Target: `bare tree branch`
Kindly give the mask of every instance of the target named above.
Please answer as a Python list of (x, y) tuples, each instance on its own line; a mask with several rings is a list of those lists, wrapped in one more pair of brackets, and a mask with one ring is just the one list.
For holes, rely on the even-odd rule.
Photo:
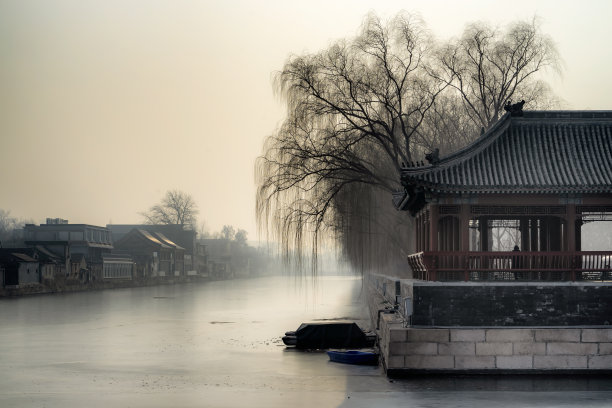
[(148, 211), (140, 213), (145, 219), (145, 222), (149, 224), (175, 224), (192, 226), (194, 229), (197, 222), (197, 217), (198, 211), (197, 206), (191, 195), (178, 190), (169, 190), (162, 199), (161, 203), (152, 206)]

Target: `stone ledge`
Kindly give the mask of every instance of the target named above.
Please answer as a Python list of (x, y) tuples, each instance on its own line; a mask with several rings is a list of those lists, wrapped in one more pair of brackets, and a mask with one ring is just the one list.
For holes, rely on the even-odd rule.
[(479, 368), (473, 369), (469, 368), (461, 369), (423, 369), (403, 368), (387, 369), (387, 376), (391, 378), (407, 378), (419, 375), (472, 375), (476, 376), (503, 375), (528, 375), (565, 376), (569, 375), (592, 376), (598, 377), (603, 375), (608, 376), (612, 376), (612, 368), (604, 369), (520, 369), (505, 369), (495, 368), (491, 369)]

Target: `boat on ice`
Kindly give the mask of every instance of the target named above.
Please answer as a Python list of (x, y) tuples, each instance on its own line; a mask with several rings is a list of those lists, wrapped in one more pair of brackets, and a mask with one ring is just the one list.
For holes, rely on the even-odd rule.
[(349, 364), (362, 365), (378, 365), (379, 354), (371, 351), (350, 350), (344, 351), (329, 350), (331, 351), (327, 351), (330, 361), (341, 363)]
[(296, 331), (287, 331), (282, 339), (285, 345), (290, 346), (294, 346), (299, 349), (330, 349), (332, 348), (343, 349), (364, 348), (373, 347), (376, 341), (375, 333), (365, 332), (354, 322), (328, 322), (324, 323), (302, 323)]

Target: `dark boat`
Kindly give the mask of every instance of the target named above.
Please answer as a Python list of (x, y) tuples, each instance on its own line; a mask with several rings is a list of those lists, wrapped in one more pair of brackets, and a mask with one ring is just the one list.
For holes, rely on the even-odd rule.
[(378, 360), (379, 356), (378, 353), (366, 351), (351, 350), (345, 351), (333, 351), (329, 350), (331, 351), (327, 351), (330, 361), (348, 364), (363, 365), (378, 365)]
[(372, 333), (366, 333), (355, 323), (339, 323), (304, 323), (294, 332), (286, 332), (282, 339), (285, 345), (292, 346), (302, 349), (321, 349), (340, 348), (344, 349), (353, 348), (365, 348), (374, 346), (376, 339), (376, 335)]

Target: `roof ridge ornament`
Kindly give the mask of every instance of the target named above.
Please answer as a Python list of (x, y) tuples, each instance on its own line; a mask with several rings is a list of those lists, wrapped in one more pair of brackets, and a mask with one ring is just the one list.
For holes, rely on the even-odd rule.
[(425, 155), (425, 158), (431, 165), (435, 165), (440, 162), (439, 153), (439, 148), (435, 148), (433, 151)]
[(512, 117), (521, 116), (523, 116), (523, 105), (525, 104), (525, 100), (521, 100), (520, 102), (513, 104), (511, 103), (511, 99), (509, 99), (507, 103), (504, 107), (505, 110), (510, 113)]

